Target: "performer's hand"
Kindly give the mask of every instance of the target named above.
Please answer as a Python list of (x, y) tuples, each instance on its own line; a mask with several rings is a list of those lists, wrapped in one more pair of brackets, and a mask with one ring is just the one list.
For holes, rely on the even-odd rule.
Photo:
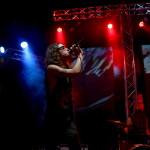
[(70, 53), (73, 55), (78, 56), (82, 54), (83, 54), (83, 52), (81, 48), (80, 49), (79, 45), (77, 45), (73, 44), (70, 49), (72, 51)]

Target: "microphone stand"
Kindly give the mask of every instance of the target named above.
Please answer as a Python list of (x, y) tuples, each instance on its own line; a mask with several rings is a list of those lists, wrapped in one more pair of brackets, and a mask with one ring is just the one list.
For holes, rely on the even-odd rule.
[(120, 125), (117, 125), (117, 133), (118, 131), (117, 135), (118, 133), (117, 140), (117, 150), (120, 150)]

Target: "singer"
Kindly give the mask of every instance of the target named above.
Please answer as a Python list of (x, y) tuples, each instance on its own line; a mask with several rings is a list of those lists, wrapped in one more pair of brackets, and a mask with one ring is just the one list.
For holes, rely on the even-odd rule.
[(72, 94), (72, 85), (71, 78), (75, 77), (81, 73), (82, 64), (83, 56), (83, 52), (81, 48), (74, 45), (72, 45), (72, 50), (76, 56), (76, 61), (72, 67), (71, 62), (71, 54), (70, 49), (66, 48), (62, 43), (55, 43), (48, 46), (46, 53), (45, 59), (46, 65), (45, 78), (46, 94), (47, 106), (45, 114), (45, 124), (46, 130), (47, 144), (48, 150), (53, 149), (51, 150), (56, 150), (58, 145), (62, 144), (66, 144), (69, 148), (69, 150), (81, 150), (81, 147), (79, 135), (75, 121), (74, 108), (73, 109)]

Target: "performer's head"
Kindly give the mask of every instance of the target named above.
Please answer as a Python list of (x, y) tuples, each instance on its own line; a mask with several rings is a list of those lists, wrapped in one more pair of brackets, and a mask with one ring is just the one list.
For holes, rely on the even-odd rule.
[(69, 50), (68, 48), (64, 48), (66, 47), (61, 43), (56, 43), (49, 45), (47, 48), (45, 60), (46, 64), (47, 67), (49, 64), (54, 64), (60, 66), (62, 65), (62, 61), (67, 59), (70, 55)]

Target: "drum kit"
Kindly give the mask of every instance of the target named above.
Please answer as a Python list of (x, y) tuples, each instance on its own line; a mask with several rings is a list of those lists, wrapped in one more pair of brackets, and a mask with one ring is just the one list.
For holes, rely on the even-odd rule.
[(119, 126), (129, 126), (127, 124), (120, 121), (112, 120), (107, 120), (107, 121), (115, 124)]
[(120, 131), (119, 133), (120, 130), (119, 129), (122, 128), (128, 127), (129, 126), (125, 123), (120, 121), (112, 120), (107, 120), (107, 121), (112, 123), (116, 125), (118, 129), (118, 138), (118, 144), (116, 150), (150, 150), (150, 145), (148, 141), (148, 144), (131, 144), (133, 145), (129, 144), (130, 146), (127, 147), (129, 148), (124, 148), (122, 149), (120, 137)]

